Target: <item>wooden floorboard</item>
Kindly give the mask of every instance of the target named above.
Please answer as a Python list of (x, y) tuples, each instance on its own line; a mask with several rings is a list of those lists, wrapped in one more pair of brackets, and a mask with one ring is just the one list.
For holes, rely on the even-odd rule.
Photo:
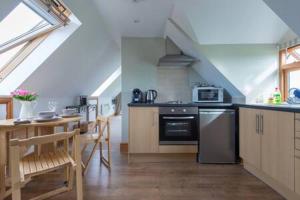
[[(112, 168), (110, 173), (105, 166), (99, 164), (99, 152), (96, 153), (92, 160), (86, 176), (84, 178), (84, 199), (89, 200), (188, 200), (280, 200), (285, 199), (261, 181), (243, 169), (241, 165), (205, 165), (196, 163), (194, 156), (178, 155), (178, 162), (173, 157), (171, 162), (160, 159), (160, 162), (148, 162), (145, 158), (143, 162), (137, 162), (127, 163), (127, 154), (119, 154), (119, 143), (114, 143)], [(41, 193), (46, 192), (62, 184), (62, 172), (56, 172), (50, 176), (42, 176), (31, 182), (22, 190), (23, 199), (27, 199)], [(72, 192), (65, 193), (52, 198), (52, 200), (67, 200), (76, 199), (76, 194), (73, 190)]]

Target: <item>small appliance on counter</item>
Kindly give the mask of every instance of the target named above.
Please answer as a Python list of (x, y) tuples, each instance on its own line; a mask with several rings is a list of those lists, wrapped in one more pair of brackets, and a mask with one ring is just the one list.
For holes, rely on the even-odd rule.
[(194, 87), (192, 93), (192, 101), (195, 103), (209, 103), (213, 102), (216, 103), (220, 103), (224, 102), (224, 89), (222, 88), (210, 86), (208, 87)]
[(146, 94), (146, 103), (154, 103), (155, 99), (157, 98), (157, 94), (158, 94), (156, 90), (151, 89), (147, 91)]
[(143, 93), (140, 89), (136, 88), (132, 91), (132, 103), (143, 103)]

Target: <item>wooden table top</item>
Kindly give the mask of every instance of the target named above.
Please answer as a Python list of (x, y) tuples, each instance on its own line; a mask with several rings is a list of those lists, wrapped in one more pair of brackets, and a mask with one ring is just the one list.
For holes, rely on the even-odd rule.
[(15, 125), (14, 122), (17, 119), (1, 120), (0, 121), (0, 130), (14, 128), (20, 128), (37, 127), (52, 127), (59, 126), (72, 122), (76, 122), (80, 121), (81, 117), (72, 117), (68, 118), (62, 118), (54, 121), (44, 122), (40, 122), (32, 121), (32, 122), (27, 124), (23, 124)]

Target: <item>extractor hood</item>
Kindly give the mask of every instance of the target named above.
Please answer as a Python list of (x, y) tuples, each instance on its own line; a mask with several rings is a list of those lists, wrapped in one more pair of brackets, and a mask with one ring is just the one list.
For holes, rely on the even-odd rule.
[(165, 49), (166, 47), (166, 55), (160, 58), (158, 62), (158, 66), (178, 67), (183, 67), (192, 65), (195, 62), (199, 60), (195, 58), (184, 54), (169, 38), (166, 38)]

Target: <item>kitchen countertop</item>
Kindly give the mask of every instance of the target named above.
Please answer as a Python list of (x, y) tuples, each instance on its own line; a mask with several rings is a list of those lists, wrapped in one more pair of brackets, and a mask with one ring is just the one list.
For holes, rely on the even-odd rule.
[(160, 103), (151, 103), (153, 104), (147, 103), (129, 103), (128, 106), (131, 107), (189, 107), (210, 108), (237, 108), (241, 107), (246, 108), (252, 108), (270, 110), (300, 113), (300, 104), (298, 105), (293, 105), (284, 103), (279, 105), (266, 104), (260, 103), (262, 104), (242, 104), (222, 103), (186, 103), (180, 104)]
[(260, 103), (262, 104), (233, 104), (237, 107), (252, 108), (260, 109), (271, 110), (280, 111), (289, 112), (293, 112), (300, 113), (300, 104), (298, 105), (288, 104), (284, 103), (279, 105), (266, 104)]
[(233, 107), (233, 104), (231, 103), (185, 103), (179, 104), (161, 103), (129, 103), (128, 106), (131, 107), (193, 107), (210, 108), (224, 108)]

